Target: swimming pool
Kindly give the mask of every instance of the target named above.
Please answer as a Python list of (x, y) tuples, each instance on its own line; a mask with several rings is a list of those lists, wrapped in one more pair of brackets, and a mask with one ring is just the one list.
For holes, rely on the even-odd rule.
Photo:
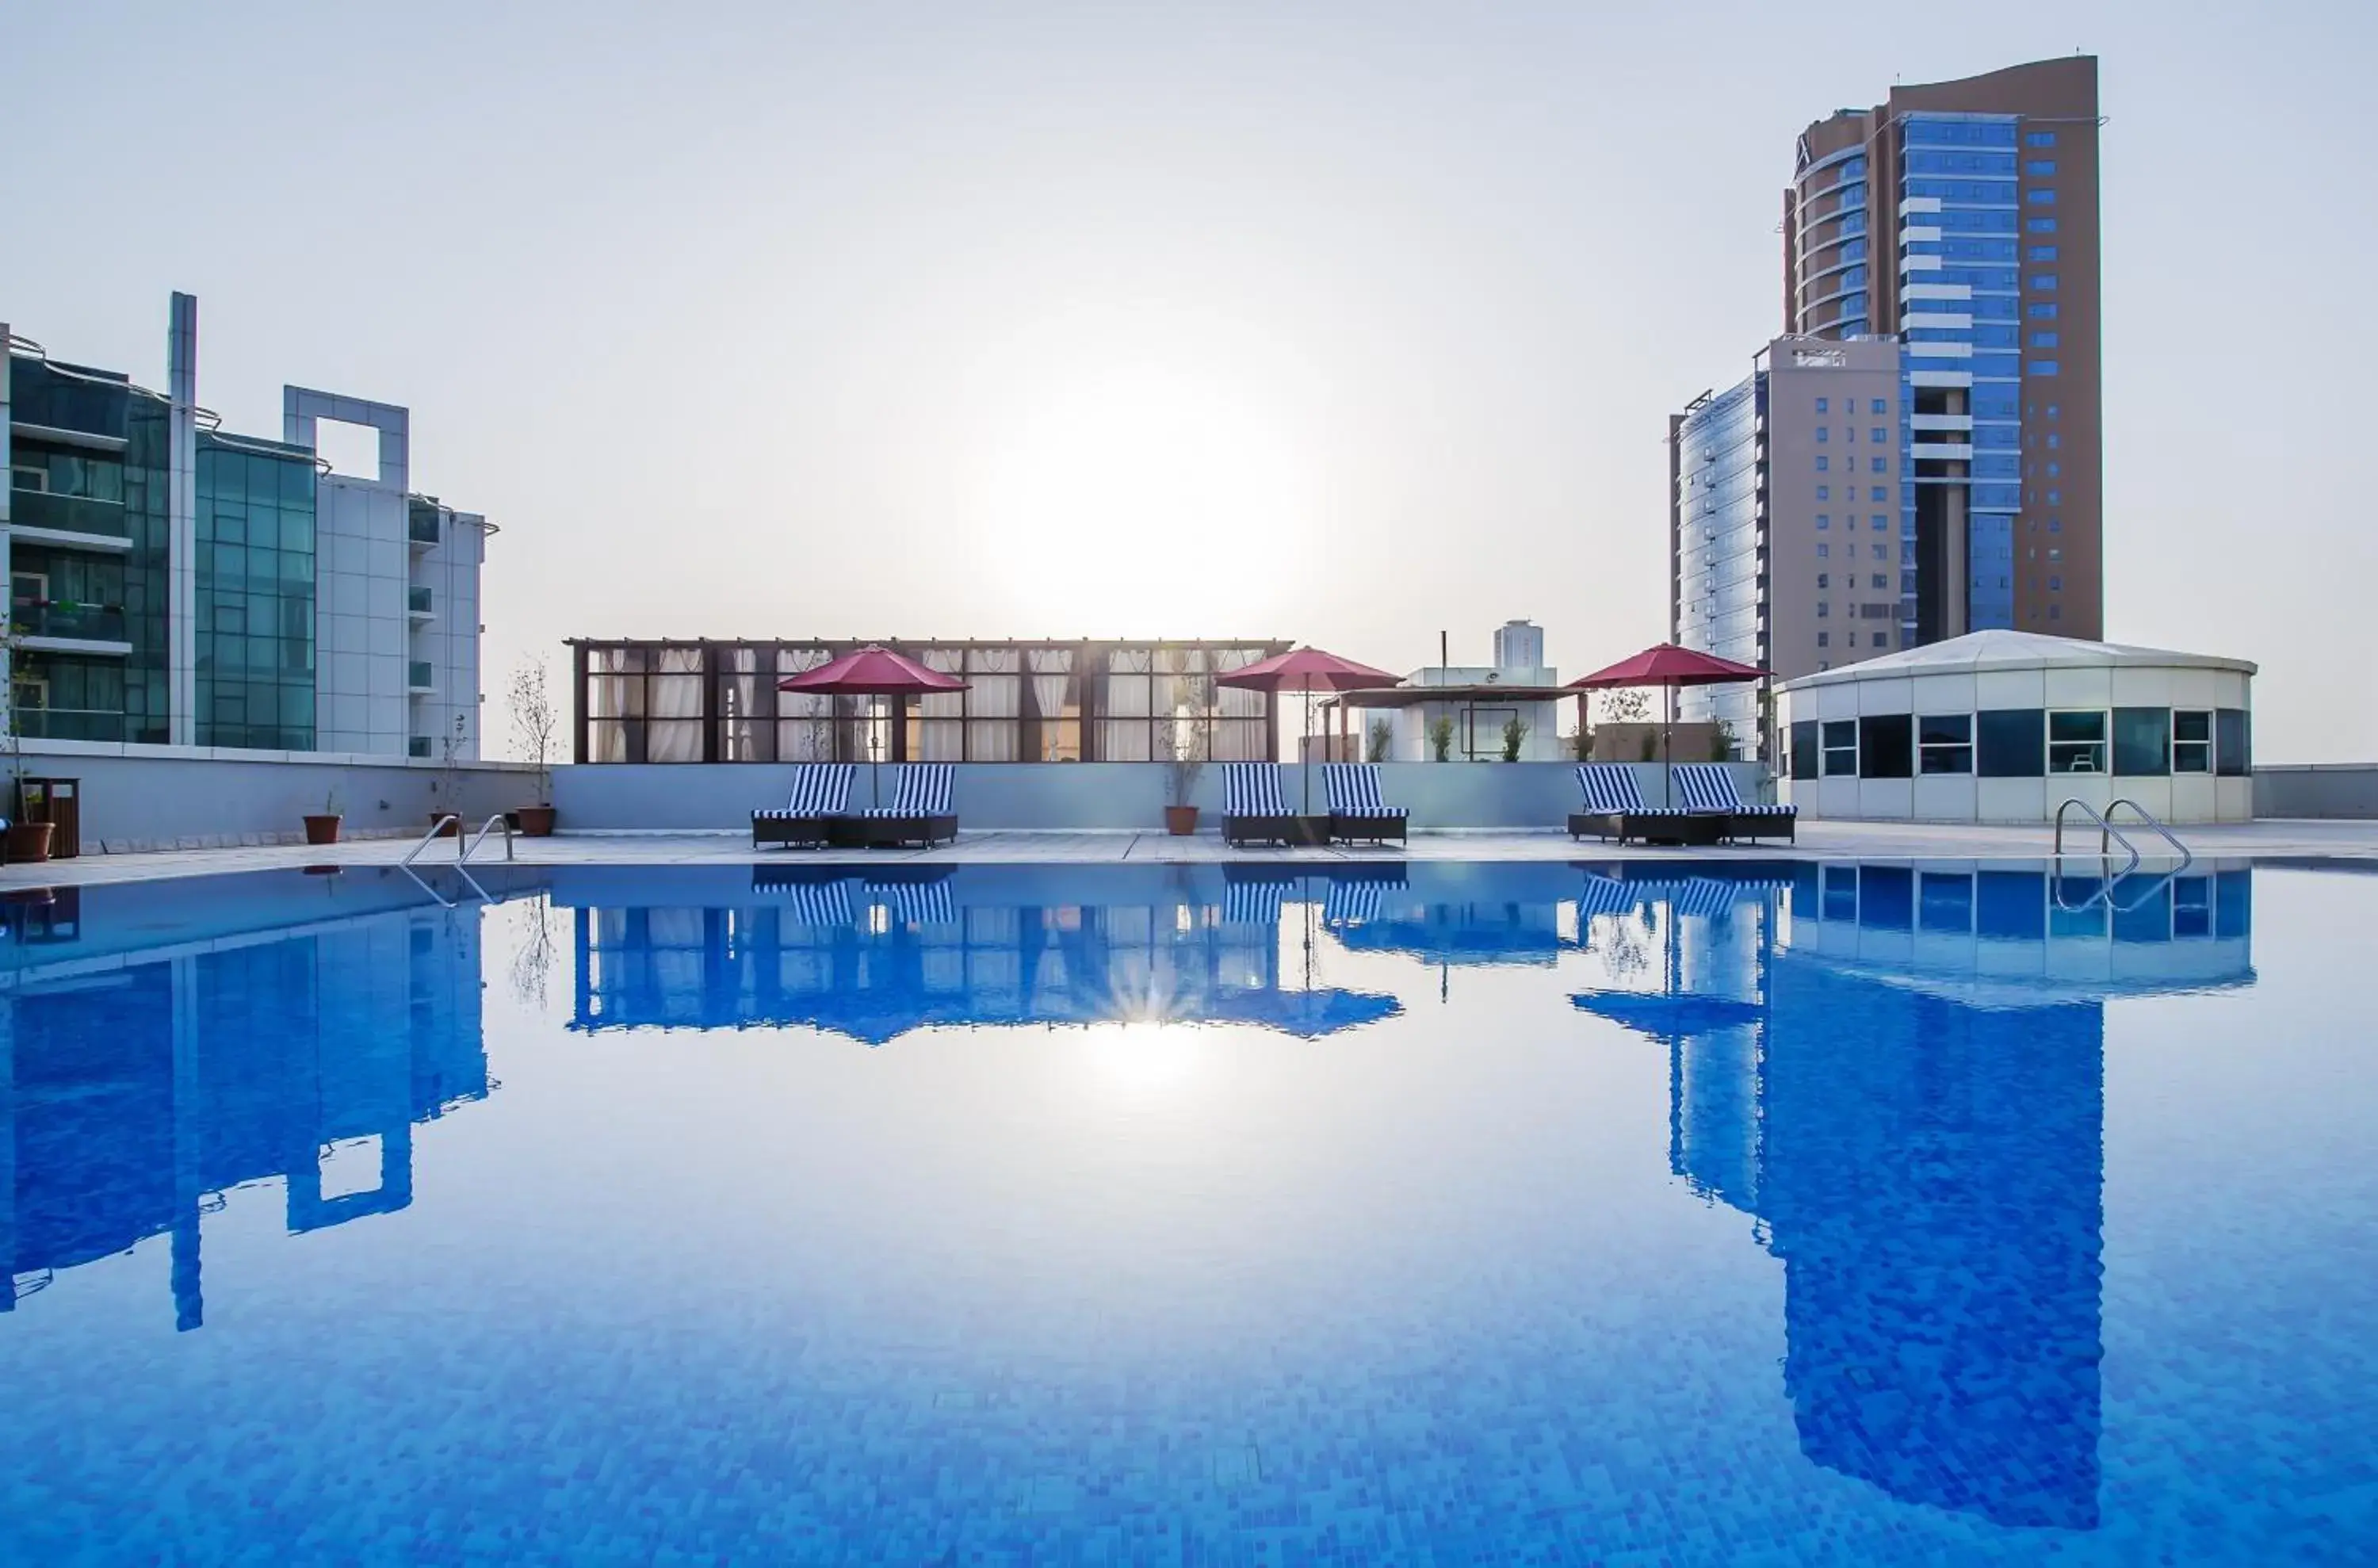
[(2378, 880), (2335, 866), (2213, 865), (2105, 887), (2016, 865), (1585, 862), (1565, 864), (864, 867), (559, 868), (488, 877), (495, 908), (366, 867), (15, 897), (0, 952), (0, 1510), (16, 1560), (1349, 1563), (2367, 1561), (2378, 1526), (2378, 1169), (2366, 967)]

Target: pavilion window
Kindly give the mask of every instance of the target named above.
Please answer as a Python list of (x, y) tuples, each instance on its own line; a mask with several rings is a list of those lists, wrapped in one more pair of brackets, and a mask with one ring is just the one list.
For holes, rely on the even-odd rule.
[(962, 694), (967, 716), (966, 756), (972, 762), (1013, 762), (1021, 758), (1021, 657), (1015, 648), (975, 648), (967, 653), (967, 691)]
[(2107, 753), (2108, 716), (2103, 710), (2050, 711), (2048, 716), (2048, 769), (2049, 774), (2104, 774), (2108, 771)]
[[(835, 698), (828, 695), (779, 691), (775, 693), (776, 757), (782, 762), (827, 762), (838, 758), (835, 730)], [(776, 681), (818, 668), (830, 661), (830, 652), (820, 646), (779, 648), (776, 657)]]

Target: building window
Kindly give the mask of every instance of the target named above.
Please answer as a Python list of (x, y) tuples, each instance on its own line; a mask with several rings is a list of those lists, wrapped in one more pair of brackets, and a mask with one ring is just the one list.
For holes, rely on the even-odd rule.
[(2050, 217), (2034, 217), (2026, 220), (2025, 226), (2026, 232), (2036, 234), (2053, 234), (2058, 232), (2057, 219)]
[(2060, 345), (2060, 334), (2054, 331), (2039, 331), (2030, 334), (2029, 346), (2035, 349), (2057, 349)]
[(2051, 604), (2048, 608), (2048, 620), (2053, 621), (2061, 621), (2061, 608), (2060, 604)]
[(2172, 734), (2171, 771), (2176, 774), (2210, 774), (2213, 770), (2213, 713), (2209, 710), (2174, 710), (2171, 716)]
[(1814, 720), (1794, 720), (1789, 729), (1789, 776), (1796, 780), (1815, 779), (1819, 775), (1820, 750), (1818, 722)]
[(1815, 525), (1818, 530), (1821, 531), (1830, 529), (1830, 515), (1821, 513), (1817, 515)]
[(2057, 191), (2052, 188), (2034, 188), (2024, 193), (2027, 204), (2037, 206), (2055, 205), (2057, 199)]
[(2035, 292), (2056, 292), (2059, 286), (2059, 274), (2049, 273), (2032, 274), (2029, 279), (2029, 287)]
[(1976, 715), (1976, 762), (1979, 778), (2040, 778), (2044, 771), (2042, 713), (2039, 709), (1984, 710)]
[(1830, 646), (1830, 633), (1825, 631), (1820, 631), (1817, 633), (1816, 642), (1817, 646), (1822, 648)]
[(2107, 771), (2107, 714), (2101, 710), (2072, 711), (2050, 711), (2048, 716), (2048, 770), (2049, 774), (2101, 774)]
[(1829, 427), (1819, 426), (1815, 430), (1815, 439), (1818, 443), (1826, 443), (1829, 439)]
[(2039, 245), (2027, 247), (2026, 259), (2032, 262), (2056, 263), (2059, 259), (2059, 250), (2056, 245)]
[(1972, 718), (1969, 714), (1924, 717), (1918, 719), (1918, 771), (1925, 775), (1967, 775), (1973, 773)]
[(2060, 433), (2052, 431), (2047, 435), (2046, 445), (2051, 451), (2060, 449)]
[(1829, 558), (1829, 542), (1820, 541), (1816, 546), (1817, 558), (1821, 560)]
[(1820, 501), (1826, 501), (1830, 500), (1830, 488), (1826, 485), (1818, 485), (1817, 489), (1817, 499)]
[(1881, 474), (1887, 472), (1887, 458), (1879, 455), (1870, 459), (1870, 472), (1877, 474)]
[(1889, 498), (1886, 487), (1871, 487), (1869, 498), (1872, 502), (1880, 503), (1884, 501)]
[(2249, 714), (2243, 709), (2216, 709), (2216, 772), (2221, 777), (2244, 777), (2251, 772), (2251, 730)]
[(2060, 363), (2054, 360), (2033, 360), (2026, 365), (2026, 374), (2048, 378), (2060, 374)]
[(2027, 131), (2024, 139), (2026, 147), (2042, 148), (2051, 148), (2057, 145), (2057, 135), (2054, 131), (2043, 130)]
[(2121, 777), (2164, 777), (2170, 772), (2170, 710), (2163, 707), (2117, 707), (2112, 711), (2113, 771)]
[(1913, 737), (1913, 716), (1906, 714), (1868, 715), (1856, 721), (1858, 777), (1865, 778), (1904, 778), (1912, 776)]
[(2055, 488), (2049, 488), (2047, 492), (2048, 503), (2051, 506), (2060, 505), (2060, 491)]
[(1825, 397), (1820, 396), (1815, 400), (1815, 411), (1820, 414), (1829, 413), (1829, 400)]
[(2027, 305), (2025, 314), (2028, 318), (2036, 320), (2056, 320), (2060, 310), (2057, 302), (2033, 302)]
[(1830, 618), (1829, 601), (1820, 600), (1816, 603), (1816, 616), (1820, 619)]
[(1875, 415), (1881, 415), (1887, 412), (1886, 401), (1881, 398), (1874, 398), (1871, 402), (1870, 412)]
[(1887, 525), (1885, 517), (1880, 514), (1873, 514), (1870, 520), (1872, 528), (1879, 532), (1886, 530)]
[(2054, 177), (2057, 172), (2057, 165), (2054, 160), (2030, 160), (2024, 163), (2024, 173), (2027, 177)]
[(1825, 777), (1856, 777), (1858, 772), (1858, 720), (1851, 719), (1822, 722), (1822, 772)]
[(1820, 590), (1830, 588), (1829, 573), (1819, 573), (1817, 585)]
[(1816, 471), (1820, 473), (1829, 471), (1829, 457), (1824, 454), (1818, 454), (1815, 459)]
[(1871, 429), (1870, 436), (1871, 440), (1877, 443), (1883, 443), (1888, 440), (1887, 429), (1882, 427), (1876, 427)]
[(1889, 586), (1888, 579), (1886, 574), (1879, 573), (1872, 574), (1870, 585), (1874, 590), (1887, 590)]
[(1873, 646), (1880, 648), (1888, 648), (1891, 644), (1890, 634), (1886, 632), (1878, 632), (1871, 634), (1871, 643)]

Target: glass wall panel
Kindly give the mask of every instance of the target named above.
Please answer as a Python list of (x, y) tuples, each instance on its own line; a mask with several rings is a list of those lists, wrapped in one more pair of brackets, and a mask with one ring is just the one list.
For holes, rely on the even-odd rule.
[(1976, 772), (1982, 778), (2041, 778), (2047, 772), (2042, 709), (1985, 710), (1976, 715)]
[(1968, 775), (1974, 772), (1973, 716), (1969, 714), (1926, 716), (1917, 719), (1918, 758), (1919, 771), (1925, 775)]
[(2107, 745), (2108, 719), (2103, 710), (2051, 710), (2048, 715), (2048, 768), (2049, 774), (2102, 774), (2108, 771)]
[(1036, 720), (1033, 761), (1077, 761), (1081, 754), (1080, 676), (1073, 672), (1074, 651), (1070, 649), (1033, 649), (1025, 654), (1029, 671), (1028, 689)]
[(2251, 773), (2251, 730), (2250, 715), (2246, 710), (2224, 708), (2216, 711), (2216, 774), (2226, 777), (2244, 777)]
[(1913, 776), (1914, 716), (1905, 714), (1868, 715), (1859, 719), (1859, 777), (1869, 778), (1904, 778)]
[(702, 690), (703, 651), (697, 647), (667, 647), (657, 650), (654, 672), (648, 678), (647, 701), (650, 716), (647, 736), (647, 760), (655, 763), (700, 761), (702, 754)]
[(2213, 716), (2209, 710), (2173, 710), (2172, 769), (2175, 774), (2207, 774), (2213, 771), (2212, 742)]
[(1826, 721), (1822, 724), (1823, 774), (1827, 777), (1857, 777), (1857, 761), (1858, 722), (1853, 719)]
[(1790, 727), (1789, 776), (1796, 780), (1810, 780), (1819, 777), (1820, 759), (1818, 721), (1813, 720), (1795, 720)]
[(2170, 772), (2170, 709), (2157, 707), (2120, 707), (2113, 710), (2113, 770), (2118, 776), (2161, 777)]

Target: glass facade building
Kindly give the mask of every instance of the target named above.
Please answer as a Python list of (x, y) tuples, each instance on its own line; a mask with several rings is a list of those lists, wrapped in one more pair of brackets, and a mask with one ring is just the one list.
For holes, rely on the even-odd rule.
[(197, 744), (310, 751), (315, 742), (315, 502), (318, 474), (312, 452), (298, 447), (209, 434), (199, 438), (197, 474)]
[[(1672, 526), (1672, 642), (1742, 663), (1769, 668), (1766, 452), (1768, 375), (1763, 368), (1725, 392), (1699, 399), (1672, 422), (1675, 496)], [(1685, 718), (1728, 720), (1746, 740), (1756, 729), (1758, 694), (1748, 685), (1694, 689), (1685, 704)]]
[(571, 644), (575, 667), (572, 758), (586, 763), (881, 761), (1019, 762), (1151, 761), (1177, 754), (1224, 760), (1262, 760), (1279, 754), (1270, 694), (1219, 685), (1215, 677), (1290, 649), (1286, 642), (886, 642), (882, 645), (967, 681), (964, 691), (911, 697), (894, 723), (888, 700), (782, 692), (776, 683), (867, 645), (854, 642), (651, 642), (578, 639)]

